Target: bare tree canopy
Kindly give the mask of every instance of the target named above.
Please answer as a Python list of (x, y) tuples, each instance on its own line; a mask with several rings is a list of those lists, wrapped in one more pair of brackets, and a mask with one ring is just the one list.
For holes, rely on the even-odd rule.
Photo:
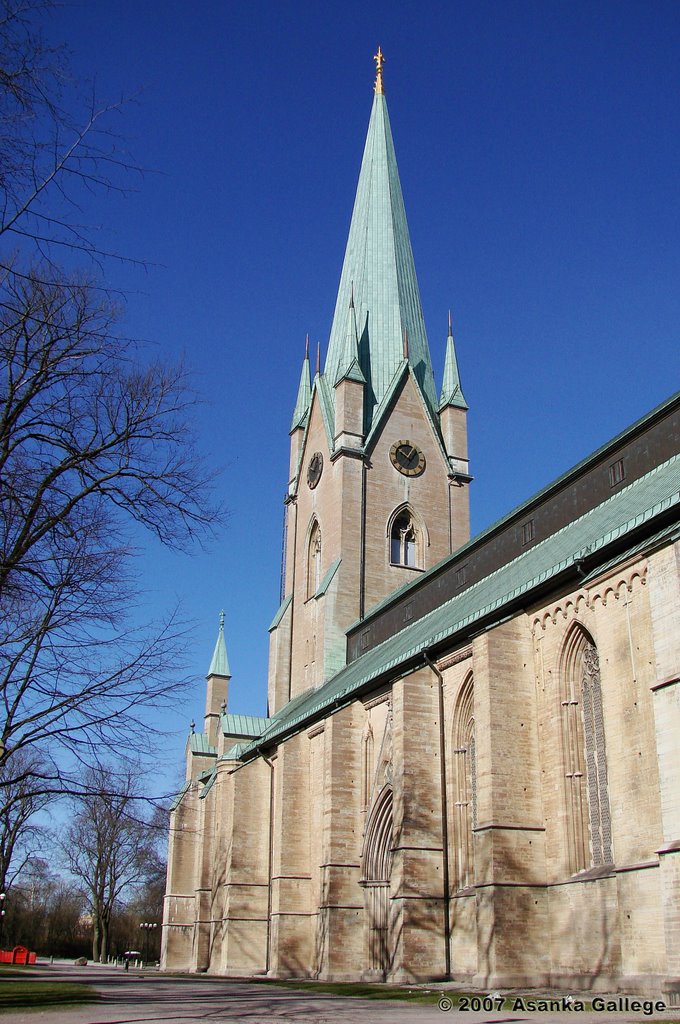
[(153, 705), (177, 683), (168, 666), (179, 639), (179, 628), (171, 622), (160, 634), (127, 630), (125, 622), (131, 603), (128, 522), (140, 523), (169, 546), (182, 546), (209, 530), (214, 514), (205, 495), (209, 475), (194, 449), (188, 418), (193, 400), (182, 367), (167, 368), (157, 363), (137, 369), (113, 331), (115, 310), (85, 285), (23, 278), (5, 278), (0, 304), (0, 354), (6, 375), (0, 408), (0, 682), (5, 715), (1, 733), (0, 765), (20, 749), (45, 749), (41, 785), (53, 789), (60, 784), (55, 751), (66, 748), (91, 762), (87, 749), (97, 743), (122, 749), (138, 741), (138, 715), (143, 706)]
[[(0, 324), (0, 713), (0, 815), (3, 789), (18, 785), (32, 795), (82, 793), (91, 777), (83, 767), (97, 767), (113, 748), (121, 755), (137, 750), (150, 733), (146, 711), (158, 708), (180, 684), (177, 673), (183, 630), (171, 614), (165, 623), (141, 625), (129, 616), (139, 590), (130, 562), (142, 528), (169, 547), (182, 548), (209, 534), (221, 511), (210, 498), (210, 475), (196, 449), (191, 422), (194, 399), (183, 367), (140, 359), (140, 349), (120, 336), (121, 310), (94, 274), (105, 255), (79, 220), (89, 192), (125, 189), (130, 167), (116, 137), (107, 130), (105, 116), (118, 108), (73, 102), (65, 51), (44, 42), (39, 21), (53, 7), (49, 0), (0, 0)], [(86, 257), (86, 274), (72, 270), (77, 256)], [(68, 255), (68, 270), (59, 267), (59, 255)]]
[(115, 773), (109, 768), (103, 767), (88, 773), (86, 788), (89, 794), (74, 801), (74, 815), (61, 844), (69, 870), (86, 893), (93, 917), (93, 959), (105, 962), (108, 953), (111, 922), (114, 912), (122, 904), (124, 896), (141, 884), (156, 865), (157, 855), (155, 850), (157, 835), (147, 822), (139, 818), (139, 790), (133, 770)]
[(36, 795), (31, 770), (33, 766), (30, 757), (22, 753), (17, 753), (10, 768), (7, 764), (0, 768), (0, 885), (0, 891), (5, 891), (21, 873), (30, 858), (40, 846), (43, 829), (35, 823), (35, 816), (47, 803), (47, 797)]
[(119, 112), (123, 103), (99, 103), (93, 87), (86, 90), (72, 79), (65, 48), (45, 41), (41, 24), (57, 6), (50, 0), (2, 0), (0, 7), (0, 231), (0, 237), (11, 247), (0, 255), (0, 265), (14, 273), (23, 273), (24, 267), (10, 261), (15, 248), (31, 261), (43, 263), (43, 272), (71, 253), (85, 253), (101, 266), (111, 254), (122, 260), (122, 254), (108, 252), (97, 242), (98, 233), (82, 223), (84, 195), (130, 191), (130, 174), (139, 172), (127, 154), (121, 139), (111, 130), (111, 116)]

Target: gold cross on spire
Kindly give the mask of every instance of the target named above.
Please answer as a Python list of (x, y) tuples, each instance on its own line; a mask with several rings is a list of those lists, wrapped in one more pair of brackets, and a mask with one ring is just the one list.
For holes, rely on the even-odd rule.
[(385, 59), (379, 45), (377, 54), (373, 58), (376, 63), (376, 77), (374, 87), (374, 92), (377, 94), (384, 94), (383, 81), (383, 67)]

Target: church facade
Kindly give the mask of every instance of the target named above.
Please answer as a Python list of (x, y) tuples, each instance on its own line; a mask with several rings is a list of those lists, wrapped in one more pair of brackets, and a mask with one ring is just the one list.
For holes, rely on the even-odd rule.
[(267, 718), (228, 711), (229, 667), (221, 624), (208, 676), (204, 728), (187, 739), (186, 782), (171, 811), (168, 875), (163, 931), (162, 967), (225, 974), (406, 981), (454, 978), (484, 987), (555, 986), (676, 994), (680, 988), (680, 397), (676, 395), (480, 535), (469, 539), (467, 416), (450, 322), (443, 383), (436, 391), (383, 87), (380, 50), (374, 99), (325, 364), (312, 376), (306, 352), (291, 424), (284, 597), (271, 625)]

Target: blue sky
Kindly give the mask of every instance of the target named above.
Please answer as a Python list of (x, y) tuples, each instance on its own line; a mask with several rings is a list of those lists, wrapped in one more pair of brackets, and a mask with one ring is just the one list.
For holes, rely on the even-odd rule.
[(231, 711), (265, 713), (268, 627), (278, 605), (283, 496), (288, 467), (288, 432), (306, 334), (325, 352), (371, 102), (377, 44), (386, 55), (386, 91), (437, 384), (441, 381), (448, 308), (452, 309), (463, 387), (468, 403), (474, 533), (488, 525), (678, 388), (680, 315), (680, 5), (676, 2), (542, 2), (306, 3), (131, 0), (90, 0), (58, 9), (49, 33), (70, 43), (77, 75), (94, 78), (102, 98), (135, 97), (114, 123), (147, 173), (134, 194), (89, 211), (110, 247), (151, 264), (146, 272), (112, 264), (110, 282), (127, 290), (126, 330), (173, 358), (184, 354), (204, 403), (197, 416), (202, 446), (212, 464), (224, 468), (219, 485), (231, 517), (209, 552), (171, 556), (142, 537), (140, 615), (158, 615), (179, 600), (194, 625), (185, 660), (195, 674), (184, 703), (163, 719), (172, 732), (162, 754), (165, 764), (179, 766), (188, 720), (203, 715), (204, 680), (223, 607), (232, 673)]

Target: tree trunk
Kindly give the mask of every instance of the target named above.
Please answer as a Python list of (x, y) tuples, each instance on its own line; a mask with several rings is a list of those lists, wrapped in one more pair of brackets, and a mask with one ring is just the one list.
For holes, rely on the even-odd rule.
[(100, 942), (100, 930), (98, 917), (95, 915), (93, 918), (93, 935), (92, 958), (95, 963), (99, 960)]
[(107, 959), (109, 946), (110, 922), (111, 918), (110, 911), (106, 910), (101, 914), (100, 927), (101, 933), (100, 956), (100, 962), (105, 963)]

